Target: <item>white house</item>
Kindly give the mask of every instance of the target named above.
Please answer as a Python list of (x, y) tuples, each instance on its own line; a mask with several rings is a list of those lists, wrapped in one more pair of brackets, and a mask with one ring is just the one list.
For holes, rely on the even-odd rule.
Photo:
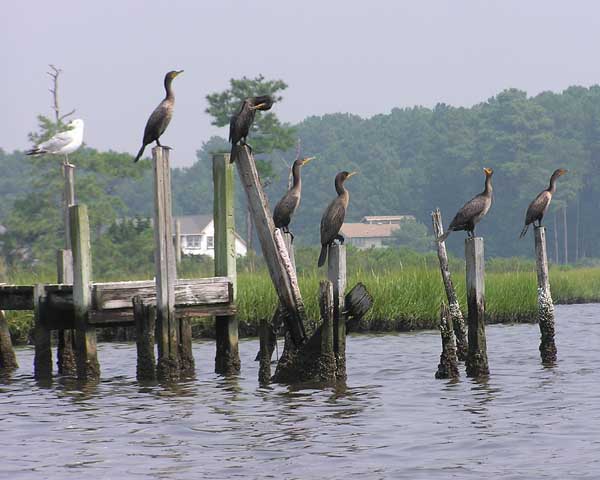
[(393, 216), (364, 216), (359, 223), (344, 223), (341, 228), (340, 232), (344, 237), (347, 243), (360, 249), (364, 249), (373, 247), (377, 248), (384, 247), (384, 240), (390, 237), (395, 230), (401, 228), (401, 222), (408, 220), (413, 220), (416, 218), (411, 215), (397, 215)]
[[(214, 223), (212, 215), (192, 215), (186, 216), (174, 217), (173, 232), (176, 232), (176, 222), (179, 220), (181, 228), (181, 246), (182, 254), (187, 255), (207, 255), (214, 258)], [(245, 256), (247, 253), (247, 247), (245, 242), (236, 232), (235, 237), (235, 248), (238, 256)]]

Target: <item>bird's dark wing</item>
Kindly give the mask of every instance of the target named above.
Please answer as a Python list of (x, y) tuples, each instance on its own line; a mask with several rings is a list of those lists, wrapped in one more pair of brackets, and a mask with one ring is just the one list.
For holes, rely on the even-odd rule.
[(280, 228), (288, 226), (291, 220), (291, 218), (298, 206), (300, 198), (294, 191), (288, 191), (277, 204), (274, 210), (273, 219), (276, 227)]
[(526, 215), (525, 224), (527, 225), (532, 223), (537, 220), (541, 220), (545, 213), (549, 205), (551, 198), (551, 194), (546, 190), (544, 190), (532, 201), (527, 210)]
[(335, 237), (339, 232), (344, 222), (346, 210), (344, 203), (339, 196), (329, 204), (329, 205), (323, 215), (321, 221), (321, 226), (320, 230), (321, 236), (321, 244), (327, 244), (334, 240)]
[(236, 123), (238, 115), (237, 114), (230, 116), (229, 133), (229, 142), (233, 143), (234, 145), (239, 139), (238, 137), (238, 139), (234, 141), (232, 140), (236, 137), (235, 134)]
[(463, 230), (468, 227), (475, 217), (479, 215), (484, 211), (486, 204), (486, 199), (481, 193), (464, 204), (462, 208), (456, 214), (449, 226), (449, 230)]
[(165, 100), (163, 100), (155, 109), (150, 116), (145, 126), (143, 142), (145, 144), (149, 144), (159, 138), (165, 131), (172, 117), (172, 105)]

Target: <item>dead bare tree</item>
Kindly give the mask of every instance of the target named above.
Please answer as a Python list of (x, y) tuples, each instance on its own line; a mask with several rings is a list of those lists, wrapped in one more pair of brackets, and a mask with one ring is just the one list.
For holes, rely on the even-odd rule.
[(49, 89), (53, 96), (53, 104), (51, 107), (55, 114), (55, 120), (58, 125), (67, 117), (74, 114), (76, 110), (74, 109), (67, 113), (62, 115), (60, 114), (59, 97), (58, 93), (59, 77), (63, 70), (59, 68), (52, 64), (48, 64), (51, 70), (52, 71), (46, 72), (52, 79), (52, 88)]

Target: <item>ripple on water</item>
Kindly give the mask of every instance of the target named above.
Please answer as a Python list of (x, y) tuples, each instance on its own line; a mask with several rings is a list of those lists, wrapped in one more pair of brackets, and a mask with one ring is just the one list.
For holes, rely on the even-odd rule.
[(231, 380), (213, 374), (214, 343), (198, 341), (194, 347), (197, 369), (196, 379), (165, 387), (135, 382), (135, 347), (131, 344), (99, 344), (102, 381), (96, 386), (82, 386), (69, 379), (56, 379), (49, 385), (38, 384), (31, 378), (32, 348), (18, 349), (20, 368), (9, 377), (0, 378), (0, 448), (3, 453), (0, 477), (13, 479), (54, 478), (68, 479), (129, 477), (182, 479), (217, 478), (404, 478), (408, 479), (487, 478), (520, 479), (543, 478), (597, 478), (600, 471), (600, 412), (596, 404), (600, 391), (594, 370), (600, 359), (598, 319), (600, 305), (557, 306), (557, 343), (560, 361), (551, 369), (541, 366), (537, 349), (539, 331), (536, 325), (489, 326), (487, 331), (491, 378), (478, 382), (464, 377), (458, 382), (434, 380), (440, 347), (437, 332), (352, 336), (348, 340), (348, 385), (334, 389), (292, 388), (276, 385), (265, 388), (257, 386), (256, 340), (241, 341), (242, 374)]

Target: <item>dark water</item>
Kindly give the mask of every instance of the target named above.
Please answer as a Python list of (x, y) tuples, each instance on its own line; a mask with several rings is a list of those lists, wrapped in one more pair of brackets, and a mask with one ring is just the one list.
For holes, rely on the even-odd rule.
[(212, 374), (214, 343), (195, 343), (197, 379), (172, 388), (140, 386), (135, 380), (135, 347), (130, 344), (100, 344), (101, 384), (83, 391), (71, 383), (57, 380), (49, 387), (38, 386), (31, 377), (32, 349), (19, 349), (20, 369), (8, 380), (0, 380), (0, 479), (112, 479), (116, 478), (213, 479), (247, 478), (310, 479), (388, 478), (401, 479), (531, 479), (600, 478), (600, 363), (600, 305), (557, 307), (557, 343), (560, 362), (553, 368), (542, 368), (537, 349), (539, 332), (537, 325), (488, 326), (488, 348), (492, 377), (484, 384), (463, 378), (457, 384), (433, 379), (441, 346), (437, 332), (351, 337), (348, 342), (348, 387), (336, 390), (292, 389), (280, 386), (267, 389), (257, 387), (256, 341), (241, 342), (242, 376), (227, 381)]

